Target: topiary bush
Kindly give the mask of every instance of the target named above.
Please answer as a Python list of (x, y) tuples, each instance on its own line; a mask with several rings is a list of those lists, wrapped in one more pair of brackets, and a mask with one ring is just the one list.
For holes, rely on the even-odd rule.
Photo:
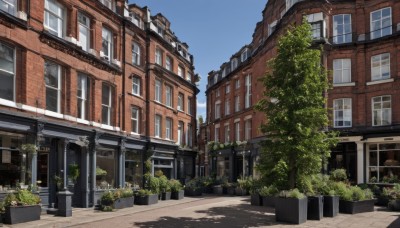
[(291, 198), (302, 199), (306, 197), (305, 194), (302, 193), (296, 188), (288, 191), (285, 191), (287, 190), (282, 191), (279, 193), (279, 197), (286, 198)]
[(279, 191), (275, 186), (271, 185), (272, 186), (266, 186), (262, 187), (259, 191), (259, 194), (263, 197), (270, 196), (274, 196), (278, 194), (279, 192)]

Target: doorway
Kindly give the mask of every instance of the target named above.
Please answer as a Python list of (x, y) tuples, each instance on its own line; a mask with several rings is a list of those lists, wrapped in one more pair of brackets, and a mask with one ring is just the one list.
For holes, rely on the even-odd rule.
[(331, 172), (332, 170), (341, 169), (345, 169), (349, 180), (352, 183), (356, 183), (357, 179), (357, 150), (356, 143), (352, 142), (348, 143), (340, 143), (333, 149), (332, 150), (330, 159), (329, 157), (328, 166), (328, 172)]

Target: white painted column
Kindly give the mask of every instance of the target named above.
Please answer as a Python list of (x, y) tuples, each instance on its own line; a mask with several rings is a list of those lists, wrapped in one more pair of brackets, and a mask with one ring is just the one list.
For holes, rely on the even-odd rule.
[(364, 169), (365, 171), (364, 162), (365, 158), (364, 157), (364, 142), (358, 141), (359, 142), (355, 142), (357, 146), (357, 184), (364, 183)]

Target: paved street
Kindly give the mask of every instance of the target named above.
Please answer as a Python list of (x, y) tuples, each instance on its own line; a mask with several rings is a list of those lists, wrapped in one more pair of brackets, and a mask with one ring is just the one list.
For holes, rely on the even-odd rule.
[[(56, 217), (48, 215), (43, 215), (40, 221), (31, 222), (17, 225), (9, 226), (10, 227), (94, 227), (98, 228), (105, 227), (191, 227), (270, 227), (287, 227), (292, 225), (275, 222), (274, 210), (270, 208), (253, 206), (249, 205), (249, 197), (223, 197), (205, 196), (207, 197), (191, 198), (187, 197), (183, 200), (179, 201), (162, 201), (155, 205), (147, 206), (138, 206), (136, 205), (132, 208), (119, 210), (114, 212), (101, 212), (90, 209), (74, 209), (73, 213), (73, 217), (68, 218)], [(320, 221), (310, 221), (295, 227), (344, 227), (348, 228), (355, 227), (400, 227), (400, 213), (387, 211), (377, 207), (375, 212), (352, 215), (341, 214), (334, 218), (325, 218)]]

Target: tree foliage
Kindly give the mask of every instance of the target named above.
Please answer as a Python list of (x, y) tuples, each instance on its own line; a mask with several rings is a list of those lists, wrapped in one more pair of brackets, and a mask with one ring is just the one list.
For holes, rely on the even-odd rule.
[(323, 159), (329, 157), (330, 148), (337, 143), (334, 132), (327, 132), (323, 130), (328, 124), (328, 115), (325, 106), (326, 101), (324, 94), (328, 87), (327, 72), (321, 64), (321, 50), (311, 49), (312, 39), (310, 25), (305, 21), (300, 25), (289, 30), (279, 39), (277, 49), (277, 56), (268, 63), (270, 71), (261, 79), (265, 87), (264, 98), (259, 101), (256, 107), (259, 111), (264, 112), (268, 121), (260, 127), (267, 139), (263, 143), (263, 148), (259, 165), (260, 171), (269, 182), (273, 183), (281, 189), (292, 189), (301, 185), (307, 177), (320, 172)]

